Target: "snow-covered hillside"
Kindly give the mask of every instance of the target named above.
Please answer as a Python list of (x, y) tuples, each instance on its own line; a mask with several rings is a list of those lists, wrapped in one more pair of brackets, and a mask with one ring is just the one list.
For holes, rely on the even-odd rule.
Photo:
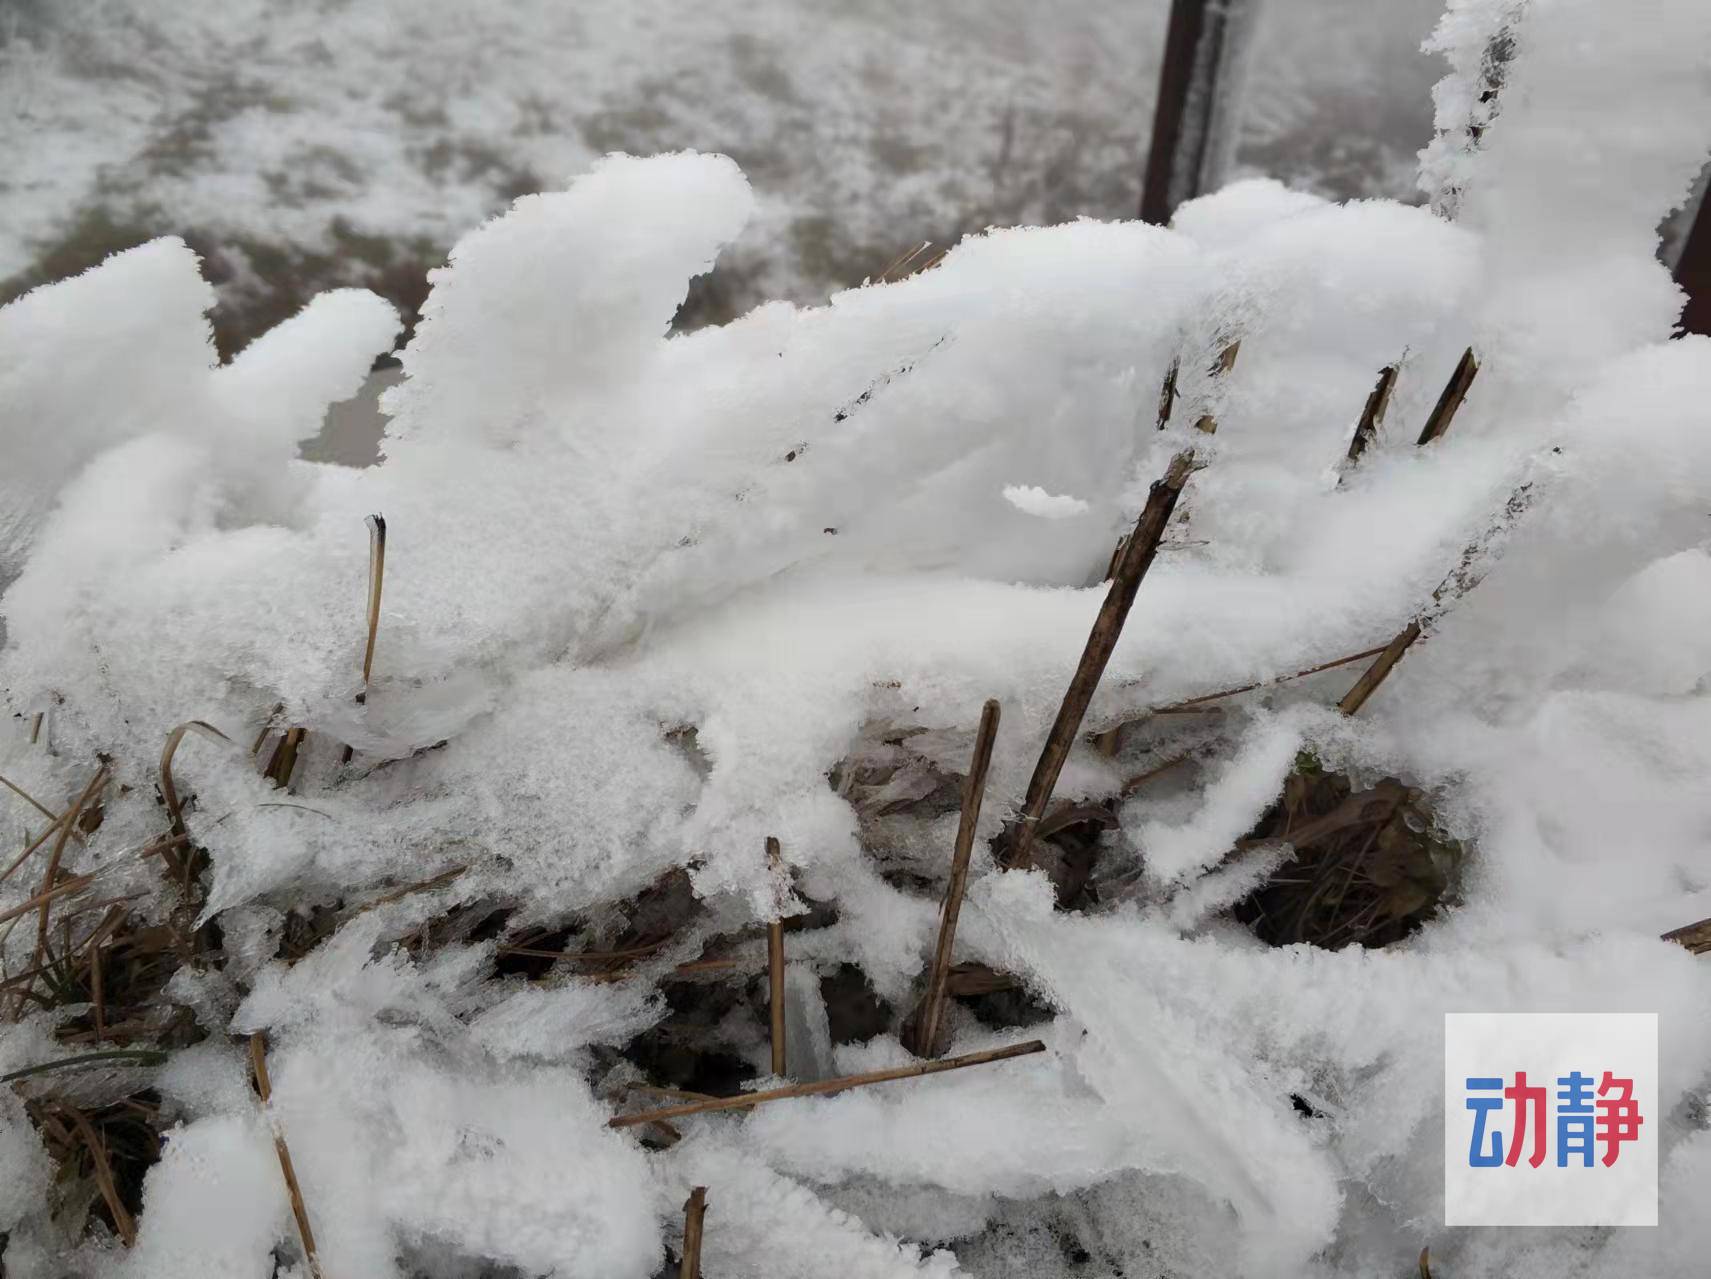
[[(459, 0), (224, 0), (214, 5), (142, 0), (54, 0), (0, 11), (0, 276), (12, 283), (1, 295), (90, 266), (105, 253), (162, 234), (188, 235), (221, 293), (216, 332), (227, 349), (256, 335), (324, 288), (362, 284), (409, 308), (421, 301), (423, 276), (458, 236), (522, 192), (555, 189), (609, 150), (646, 154), (689, 147), (736, 157), (757, 191), (756, 216), (694, 299), (695, 319), (727, 319), (772, 296), (812, 302), (860, 281), (924, 238), (943, 246), (985, 227), (1134, 213), (1168, 8), (1162, 0), (939, 0), (928, 6), (888, 0), (771, 0), (732, 6), (672, 0), (518, 0), (486, 5)], [(1244, 156), (1256, 168), (1333, 196), (1409, 194), (1413, 153), (1428, 137), (1433, 63), (1416, 50), (1436, 16), (1437, 0), (1270, 0), (1255, 62)]]

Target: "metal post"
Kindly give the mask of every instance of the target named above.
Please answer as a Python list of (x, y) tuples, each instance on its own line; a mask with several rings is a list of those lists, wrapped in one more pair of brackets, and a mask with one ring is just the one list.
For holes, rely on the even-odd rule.
[(1711, 336), (1711, 192), (1702, 198), (1675, 265), (1674, 278), (1689, 296), (1680, 323), (1687, 332)]
[(1254, 0), (1172, 0), (1150, 145), (1144, 174), (1140, 213), (1141, 220), (1165, 225), (1178, 205), (1216, 186), (1233, 150), (1238, 109), (1235, 67), (1242, 53)]

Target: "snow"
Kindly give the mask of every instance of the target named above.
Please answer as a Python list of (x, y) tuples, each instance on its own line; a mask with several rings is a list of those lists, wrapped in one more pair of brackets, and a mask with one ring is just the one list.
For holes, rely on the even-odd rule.
[[(674, 335), (690, 284), (769, 213), (765, 178), (718, 154), (613, 155), (463, 236), (439, 269), (391, 390), (381, 464), (357, 471), (296, 456), (399, 331), (393, 308), (361, 290), (325, 294), (223, 365), (205, 319), (214, 296), (185, 244), (161, 239), (0, 309), (0, 445), (19, 462), (0, 487), (5, 776), (46, 800), (81, 790), (98, 752), (115, 772), (100, 828), (65, 849), (65, 865), (165, 916), (157, 871), (133, 851), (166, 828), (153, 793), (167, 733), (195, 718), (226, 736), (189, 735), (171, 764), (189, 832), (212, 859), (202, 919), (220, 925), (226, 966), (181, 970), (167, 990), (211, 1035), (145, 1077), (174, 1125), (145, 1183), (138, 1244), (61, 1247), (76, 1273), (264, 1275), (299, 1253), (268, 1130), (286, 1133), (328, 1275), (657, 1273), (691, 1185), (709, 1187), (707, 1275), (1074, 1273), (1046, 1244), (1066, 1221), (1107, 1271), (1347, 1276), (1400, 1272), (1426, 1242), (1447, 1273), (1684, 1274), (1702, 1260), (1711, 967), (1657, 935), (1711, 912), (1706, 507), (1711, 340), (1671, 337), (1680, 297), (1653, 256), (1656, 229), (1711, 147), (1711, 16), (1691, 0), (1651, 0), (1645, 28), (1593, 2), (1454, 5), (1439, 39), (1453, 65), (1439, 108), (1469, 101), (1470, 49), (1517, 20), (1504, 107), (1473, 147), (1428, 155), (1454, 174), (1459, 220), (1377, 199), (1340, 204), (1254, 179), (1184, 206), (1171, 228), (1084, 220), (968, 236), (930, 270)], [(1147, 717), (1112, 755), (1078, 743), (1058, 794), (1102, 801), (1180, 747), (1198, 758), (1123, 801), (1100, 874), (1123, 891), (1065, 913), (1042, 872), (1000, 872), (979, 846), (957, 954), (1014, 973), (1047, 1009), (1038, 1056), (685, 1123), (681, 1143), (654, 1153), (605, 1123), (638, 1070), (615, 1051), (679, 1014), (660, 982), (715, 941), (760, 973), (757, 925), (831, 905), (835, 919), (790, 935), (789, 1007), (802, 1075), (877, 1069), (909, 1059), (892, 1033), (834, 1046), (817, 978), (854, 963), (893, 1005), (908, 1001), (937, 931), (935, 895), (902, 885), (943, 877), (955, 813), (922, 802), (965, 767), (983, 701), (1004, 707), (979, 834), (990, 839), (1014, 812), (1100, 602), (1110, 553), (1172, 455), (1192, 447), (1198, 466), (1091, 707), (1088, 732), (1380, 645), (1423, 614), (1427, 633), (1356, 719), (1328, 709), (1359, 667), (1226, 700), (1216, 721)], [(1469, 1008), (1660, 1013), (1665, 1227), (1644, 1237), (1456, 1232), (1440, 1227), (1440, 1014)], [(1223, 866), (1303, 751), (1357, 778), (1406, 777), (1472, 852), (1458, 905), (1383, 951), (1268, 948), (1220, 912), (1284, 854)], [(451, 907), (516, 906), (507, 929), (609, 928), (617, 903), (682, 870), (705, 910), (626, 976), (496, 976), (497, 942), (472, 928), (431, 938)], [(10, 1100), (0, 1112), (0, 1208), (9, 1272), (55, 1274), (41, 1145)], [(1420, 449), (1416, 430), (1470, 342), (1484, 363), (1450, 432)], [(364, 518), (384, 513), (389, 544), (373, 680), (362, 681), (369, 555)], [(1353, 470), (1340, 464), (1377, 369), (1401, 361), (1385, 428)], [(291, 725), (309, 733), (288, 793), (258, 776), (249, 743)], [(34, 1012), (0, 1036), (0, 1068), (45, 1060), (58, 1012)], [(288, 917), (339, 909), (340, 927), (292, 964), (276, 956)], [(229, 1037), (265, 1032), (274, 1094), (264, 1113)], [(953, 1005), (954, 1053), (1012, 1043)], [(1154, 428), (1159, 381), (1180, 357), (1181, 398), (1167, 430)], [(759, 1074), (768, 1067), (758, 1026), (722, 1026)], [(7, 798), (6, 837), (39, 833), (41, 814)], [(9, 971), (29, 965), (34, 928), (0, 940)], [(19, 877), (0, 885), (0, 910), (34, 893)]]

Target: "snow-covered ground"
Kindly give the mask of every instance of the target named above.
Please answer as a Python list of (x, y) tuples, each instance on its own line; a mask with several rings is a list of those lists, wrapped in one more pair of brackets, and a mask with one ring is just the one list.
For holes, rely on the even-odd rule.
[[(216, 330), (227, 349), (278, 321), (321, 289), (349, 283), (376, 288), (407, 309), (421, 300), (424, 275), (458, 236), (520, 192), (555, 188), (608, 150), (646, 154), (688, 147), (733, 155), (756, 186), (757, 216), (694, 300), (698, 319), (727, 319), (768, 296), (810, 301), (860, 281), (924, 238), (944, 244), (981, 227), (1129, 216), (1136, 207), (1167, 9), (1164, 0), (934, 0), (766, 0), (728, 5), (689, 0), (338, 0), (309, 4), (288, 0), (35, 0), (0, 9), (0, 277), (0, 297), (91, 265), (105, 253), (160, 234), (184, 235), (203, 253), (223, 299)], [(1410, 194), (1414, 153), (1429, 137), (1428, 88), (1438, 69), (1417, 49), (1437, 14), (1436, 0), (1270, 0), (1264, 9), (1240, 159), (1259, 170), (1332, 196)]]
[[(336, 190), (375, 219), (345, 235), (458, 236), (387, 392), (382, 462), (358, 469), (298, 456), (402, 330), (388, 301), (357, 288), (326, 293), (223, 363), (206, 320), (217, 294), (184, 242), (163, 237), (0, 309), (0, 659), (0, 833), (26, 869), (0, 878), (0, 1077), (1, 1184), (5, 1273), (18, 1279), (300, 1279), (311, 1272), (273, 1142), (286, 1138), (325, 1276), (649, 1278), (677, 1243), (688, 1188), (707, 1186), (707, 1279), (1414, 1275), (1425, 1245), (1438, 1279), (1702, 1279), (1711, 1249), (1711, 962), (1659, 934), (1711, 914), (1710, 339), (1674, 336), (1681, 297), (1656, 257), (1657, 229), (1711, 150), (1711, 6), (1667, 0), (1454, 0), (1427, 183), (1457, 193), (1455, 221), (1387, 199), (1339, 203), (1256, 179), (1185, 205), (1170, 228), (1094, 220), (968, 236), (932, 270), (673, 334), (685, 292), (723, 253), (775, 244), (816, 207), (715, 153), (609, 158), (482, 223), (492, 190), (471, 178), (452, 212), (373, 115), (395, 91), (449, 134), (473, 117), (542, 167), (575, 167), (600, 148), (522, 129), (525, 76), (480, 60), (503, 45), (544, 84), (577, 76), (469, 5), (280, 7), (273, 35), (247, 43), (259, 5), (194, 23), (164, 3), (119, 30), (137, 60), (273, 67), (273, 89), (173, 143), (230, 162), (155, 171), (117, 206), (161, 193), (255, 243), (318, 243)], [(1660, 1227), (1484, 1231), (1444, 1226), (1442, 1014), (1472, 1009), (1658, 1013)], [(1235, 848), (1301, 768), (1404, 780), (1462, 851), (1453, 894), (1419, 930), (1384, 948), (1269, 945), (1228, 909), (1286, 862), (1283, 846)], [(933, 948), (961, 775), (987, 698), (1003, 707), (955, 956), (1010, 975), (1033, 1002), (995, 1027), (961, 1002), (946, 1013), (953, 1054), (1039, 1039), (1042, 1051), (968, 1070), (639, 1129), (609, 1126), (716, 1054), (731, 1080), (769, 1084), (764, 925), (789, 916), (787, 994), (815, 1074), (907, 1065), (902, 1023)], [(1102, 597), (1113, 545), (1182, 454), (1194, 468), (1056, 789), (1104, 816), (1097, 895), (1060, 909), (1047, 868), (1003, 869), (989, 842), (1013, 821)], [(700, 111), (732, 111), (892, 75), (912, 88), (981, 66), (944, 104), (947, 137), (969, 126), (971, 92), (1027, 61), (1009, 38), (1115, 59), (1097, 30), (1016, 10), (970, 49), (887, 8), (891, 58), (870, 72), (848, 46), (862, 15), (795, 9), (788, 89), (729, 45), (717, 66), (767, 85)], [(657, 57), (693, 77), (709, 16), (614, 6), (637, 82)], [(1425, 632), (1357, 717), (1332, 710), (1350, 674), (1271, 681), (1384, 643), (1415, 620)], [(1417, 445), (1420, 426), (1466, 347), (1482, 364), (1450, 431)], [(152, 1125), (143, 1153), (77, 1136), (75, 1119), (130, 1105)], [(1350, 465), (1349, 435), (1379, 368), (1395, 363), (1397, 386), (1374, 442)], [(828, 989), (855, 970), (879, 1014), (833, 1043)], [(389, 529), (372, 680), (364, 668), (373, 512)], [(794, 145), (853, 187), (881, 178), (807, 137)], [(1480, 95), (1485, 51), (1513, 38), (1496, 117)], [(926, 168), (893, 206), (959, 209)], [(38, 239), (89, 196), (39, 191)], [(1204, 719), (1154, 710), (1253, 683)], [(127, 1161), (132, 1204), (97, 1174), (103, 1151)], [(272, 1072), (267, 1106), (251, 1090), (247, 1035)], [(1176, 365), (1181, 402), (1159, 427), (1158, 387)], [(67, 74), (64, 49), (41, 55), (39, 84)], [(68, 1055), (122, 1047), (146, 1056), (66, 1063)]]

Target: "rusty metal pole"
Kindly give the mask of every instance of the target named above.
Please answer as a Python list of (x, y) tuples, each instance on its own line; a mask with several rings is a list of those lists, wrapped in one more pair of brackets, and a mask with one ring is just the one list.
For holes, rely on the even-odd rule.
[(1228, 163), (1238, 110), (1235, 67), (1242, 53), (1254, 0), (1172, 0), (1139, 213), (1141, 220), (1165, 225), (1179, 204), (1215, 187)]

